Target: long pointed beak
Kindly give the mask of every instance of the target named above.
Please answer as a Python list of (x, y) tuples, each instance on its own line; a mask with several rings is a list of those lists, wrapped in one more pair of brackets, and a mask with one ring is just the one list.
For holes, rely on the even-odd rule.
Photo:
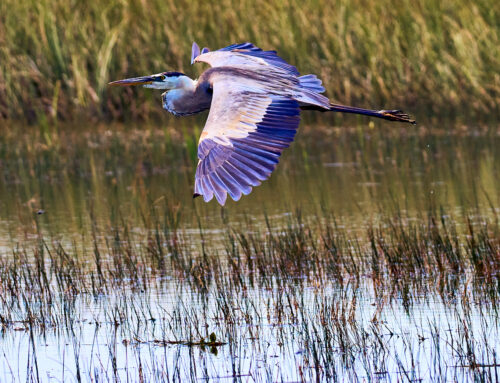
[(143, 77), (138, 77), (119, 80), (107, 83), (109, 84), (107, 85), (120, 86), (125, 86), (140, 85), (149, 84), (153, 82), (155, 77), (151, 76), (141, 76)]

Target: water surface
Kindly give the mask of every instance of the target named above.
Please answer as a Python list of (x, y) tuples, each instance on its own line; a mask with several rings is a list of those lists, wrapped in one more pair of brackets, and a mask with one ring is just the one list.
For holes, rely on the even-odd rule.
[[(228, 201), (225, 207), (192, 198), (198, 128), (143, 126), (62, 127), (47, 129), (13, 127), (0, 135), (0, 241), (4, 297), (0, 307), (4, 329), (1, 343), (0, 380), (77, 381), (163, 381), (212, 380), (216, 381), (405, 380), (493, 380), (498, 372), (498, 274), (495, 261), (499, 251), (500, 134), (497, 127), (453, 126), (407, 127), (387, 123), (370, 127), (347, 128), (318, 125), (304, 126), (270, 179), (238, 202)], [(430, 261), (393, 260), (401, 251), (420, 256), (411, 241), (432, 253), (459, 254), (454, 272), (437, 263), (435, 276)], [(386, 279), (378, 276), (372, 253), (384, 254), (385, 242), (388, 250), (381, 267)], [(270, 257), (267, 266), (253, 267), (263, 253)], [(222, 346), (203, 345), (213, 332)], [(425, 230), (432, 230), (434, 217), (441, 236), (425, 235)], [(14, 295), (16, 283), (23, 284), (26, 296)], [(468, 254), (491, 258), (488, 267)], [(325, 249), (330, 231), (337, 242)], [(415, 279), (401, 282), (398, 271)], [(246, 250), (242, 237), (256, 242)], [(102, 266), (109, 280), (99, 280)], [(15, 265), (31, 272), (17, 274)], [(275, 272), (262, 270), (275, 264)], [(300, 266), (301, 253), (308, 264)]]

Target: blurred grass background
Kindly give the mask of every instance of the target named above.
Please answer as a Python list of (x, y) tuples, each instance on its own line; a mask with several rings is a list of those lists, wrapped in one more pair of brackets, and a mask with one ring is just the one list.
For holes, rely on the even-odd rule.
[(376, 0), (279, 0), (275, 1), (251, 0), (210, 2), (198, 0), (113, 0), (109, 1), (47, 0), (1, 0), (0, 5), (0, 119), (38, 121), (45, 119), (74, 121), (81, 117), (94, 120), (102, 119), (131, 120), (163, 116), (158, 92), (140, 89), (107, 89), (107, 81), (175, 69), (195, 76), (205, 69), (204, 65), (190, 66), (190, 49), (192, 42), (215, 49), (237, 42), (250, 41), (264, 49), (275, 49), (304, 73), (316, 73), (322, 78), (329, 96), (338, 102), (366, 107), (397, 107), (418, 114), (441, 116), (463, 116), (482, 120), (498, 118), (500, 99), (500, 5), (499, 0), (418, 0)]

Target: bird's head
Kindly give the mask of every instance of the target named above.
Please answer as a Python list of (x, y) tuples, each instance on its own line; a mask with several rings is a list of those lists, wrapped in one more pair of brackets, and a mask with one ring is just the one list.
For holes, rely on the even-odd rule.
[(146, 76), (131, 78), (110, 82), (108, 85), (121, 86), (143, 85), (143, 87), (156, 89), (169, 90), (173, 89), (182, 88), (185, 86), (185, 80), (189, 79), (191, 81), (185, 74), (178, 72), (163, 72), (157, 74)]

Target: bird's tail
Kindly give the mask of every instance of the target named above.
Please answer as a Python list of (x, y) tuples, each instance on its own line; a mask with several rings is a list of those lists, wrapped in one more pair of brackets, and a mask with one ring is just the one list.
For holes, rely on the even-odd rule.
[(300, 86), (309, 90), (317, 93), (321, 93), (325, 92), (325, 88), (322, 86), (322, 82), (321, 80), (317, 78), (317, 76), (313, 74), (308, 74), (310, 75), (305, 75), (298, 78)]
[(329, 111), (358, 114), (380, 118), (393, 121), (405, 122), (408, 123), (415, 124), (416, 122), (411, 116), (404, 112), (400, 110), (372, 110), (354, 107), (347, 106), (331, 103)]

